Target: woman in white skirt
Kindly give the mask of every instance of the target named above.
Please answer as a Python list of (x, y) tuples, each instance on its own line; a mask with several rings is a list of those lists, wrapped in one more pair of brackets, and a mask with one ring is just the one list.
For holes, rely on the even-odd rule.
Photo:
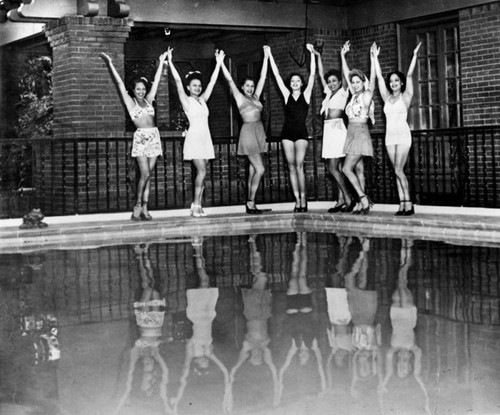
[(312, 50), (318, 57), (318, 70), (324, 90), (325, 97), (323, 101), (320, 113), (324, 118), (322, 153), (322, 158), (328, 160), (328, 169), (337, 184), (338, 192), (337, 200), (334, 206), (328, 210), (329, 213), (344, 212), (352, 212), (355, 206), (355, 201), (351, 198), (347, 189), (344, 175), (342, 172), (343, 158), (345, 157), (344, 148), (347, 131), (343, 118), (343, 114), (347, 101), (349, 92), (347, 88), (347, 83), (341, 72), (335, 69), (330, 70), (325, 74), (323, 65), (321, 55), (318, 51)]
[(113, 64), (110, 56), (104, 53), (100, 55), (107, 63), (131, 118), (136, 128), (133, 138), (133, 143), (131, 156), (136, 158), (140, 171), (140, 178), (137, 185), (137, 200), (132, 213), (131, 219), (135, 221), (143, 220), (148, 221), (152, 220), (152, 216), (148, 213), (148, 203), (151, 181), (151, 174), (156, 164), (157, 157), (161, 155), (162, 151), (159, 131), (155, 124), (155, 110), (152, 103), (155, 99), (163, 68), (167, 53), (165, 52), (159, 56), (159, 62), (152, 85), (148, 89), (148, 83), (145, 77), (132, 80), (132, 93), (133, 97), (129, 94), (121, 78)]

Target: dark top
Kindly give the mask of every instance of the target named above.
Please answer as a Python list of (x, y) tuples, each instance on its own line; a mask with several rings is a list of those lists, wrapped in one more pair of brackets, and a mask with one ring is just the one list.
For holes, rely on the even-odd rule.
[(302, 92), (296, 101), (291, 94), (285, 106), (285, 120), (281, 136), (281, 139), (285, 139), (295, 141), (302, 139), (307, 140), (308, 134), (306, 126), (306, 122), (309, 106), (305, 99)]

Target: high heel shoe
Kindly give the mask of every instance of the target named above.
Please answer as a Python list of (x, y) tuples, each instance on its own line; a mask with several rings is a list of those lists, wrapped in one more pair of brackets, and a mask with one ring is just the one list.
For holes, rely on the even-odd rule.
[(413, 204), (411, 200), (404, 201), (407, 203), (412, 203), (412, 205), (411, 209), (407, 210), (405, 208), (404, 213), (403, 215), (405, 216), (409, 216), (414, 215), (415, 212)]
[(141, 209), (140, 218), (143, 221), (152, 221), (153, 217), (151, 216), (147, 210), (147, 202), (143, 202), (142, 205)]
[(366, 195), (367, 200), (369, 204), (369, 207), (372, 208), (373, 208), (374, 204), (374, 203), (368, 195)]
[(361, 214), (366, 215), (369, 213), (370, 209), (370, 199), (365, 195), (364, 195), (360, 197), (360, 202), (361, 204), (361, 200), (366, 199), (368, 206), (362, 208), (360, 211)]
[(356, 205), (356, 201), (353, 199), (351, 199), (351, 203), (347, 206), (345, 208), (342, 212), (344, 212), (348, 213), (353, 212), (354, 209)]
[(255, 207), (255, 203), (254, 205), (254, 208), (249, 208), (248, 205), (249, 202), (251, 203), (254, 201), (247, 201), (245, 204), (246, 212), (248, 214), (262, 214), (263, 212), (262, 210)]
[(308, 208), (307, 201), (305, 201), (305, 206), (302, 206), (298, 209), (300, 209), (299, 212), (308, 212)]
[(345, 211), (345, 210), (347, 207), (346, 203), (341, 203), (343, 204), (337, 203), (335, 206), (327, 210), (329, 211), (326, 212), (330, 213), (334, 213), (341, 212)]
[(131, 216), (131, 220), (136, 221), (140, 221), (141, 219), (142, 210), (142, 206), (140, 205), (135, 205)]
[[(404, 216), (405, 214), (405, 202), (408, 202), (405, 200), (401, 200), (399, 209), (395, 214), (395, 216)], [(403, 207), (401, 209), (401, 205), (402, 203)]]
[(203, 217), (208, 215), (202, 210), (202, 206), (200, 205), (195, 204), (191, 204), (191, 216), (196, 217)]
[(302, 212), (300, 204), (300, 201), (298, 206), (297, 207), (297, 203), (296, 201), (294, 209), (294, 213)]

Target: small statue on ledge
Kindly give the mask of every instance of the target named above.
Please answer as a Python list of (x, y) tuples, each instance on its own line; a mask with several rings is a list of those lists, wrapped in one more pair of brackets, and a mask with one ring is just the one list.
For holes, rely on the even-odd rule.
[(30, 212), (23, 216), (23, 223), (18, 227), (21, 229), (28, 229), (45, 228), (49, 225), (43, 222), (44, 215), (40, 209), (32, 209)]

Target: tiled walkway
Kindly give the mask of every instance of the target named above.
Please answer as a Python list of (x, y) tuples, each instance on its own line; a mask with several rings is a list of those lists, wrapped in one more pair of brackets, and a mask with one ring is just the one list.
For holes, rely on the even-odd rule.
[(330, 204), (323, 202), (309, 203), (309, 213), (293, 214), (293, 204), (267, 205), (272, 211), (259, 216), (245, 214), (242, 207), (207, 208), (208, 217), (191, 218), (188, 209), (152, 212), (156, 219), (150, 222), (134, 222), (129, 219), (130, 213), (86, 215), (65, 217), (49, 217), (44, 220), (49, 226), (43, 229), (27, 230), (18, 229), (22, 219), (0, 220), (0, 252), (20, 252), (43, 249), (80, 248), (180, 238), (197, 234), (207, 235), (270, 232), (302, 229), (314, 232), (335, 232), (345, 234), (361, 234), (374, 237), (397, 237), (404, 236), (408, 238), (439, 240), (461, 244), (500, 245), (500, 209), (481, 209), (417, 206), (415, 215), (408, 217), (397, 217), (393, 215), (397, 207), (392, 205), (376, 205), (368, 215), (337, 214), (333, 215), (326, 212)]

